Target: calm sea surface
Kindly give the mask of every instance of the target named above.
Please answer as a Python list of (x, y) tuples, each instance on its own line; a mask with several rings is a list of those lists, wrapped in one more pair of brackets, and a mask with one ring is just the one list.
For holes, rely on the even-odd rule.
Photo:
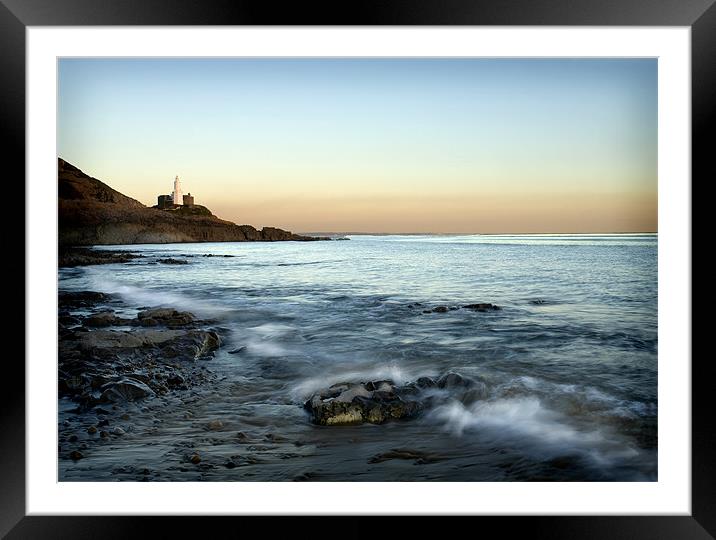
[[(430, 236), (351, 236), (349, 241), (140, 245), (113, 247), (143, 254), (136, 262), (60, 270), (60, 289), (119, 293), (130, 315), (140, 306), (172, 306), (215, 320), (225, 329), (226, 343), (206, 365), (222, 379), (204, 392), (158, 398), (136, 406), (126, 437), (113, 441), (89, 460), (60, 462), (60, 480), (117, 480), (139, 467), (151, 468), (157, 480), (266, 480), (469, 481), (582, 480), (655, 481), (657, 472), (657, 235), (628, 235)], [(314, 391), (337, 382), (390, 378), (398, 384), (451, 371), (488, 381), (488, 398), (468, 405), (450, 399), (413, 420), (377, 425), (322, 427), (312, 425), (301, 405)], [(240, 467), (187, 471), (176, 467), (177, 457), (189, 449), (200, 451), (207, 462), (221, 464), (232, 455), (255, 456)], [(397, 459), (371, 463), (372, 457), (395, 448), (427, 452), (439, 458), (428, 463)], [(456, 306), (487, 301), (503, 307), (501, 311), (482, 313), (461, 309), (444, 313), (422, 313), (438, 305)], [(272, 444), (238, 447), (234, 439), (238, 431)], [(209, 436), (203, 427), (210, 419), (221, 419), (227, 429)], [(165, 256), (187, 259), (188, 265), (146, 264)], [(71, 416), (71, 403), (60, 402), (60, 421)], [(234, 257), (200, 257), (206, 253)], [(227, 351), (246, 346), (239, 355)]]

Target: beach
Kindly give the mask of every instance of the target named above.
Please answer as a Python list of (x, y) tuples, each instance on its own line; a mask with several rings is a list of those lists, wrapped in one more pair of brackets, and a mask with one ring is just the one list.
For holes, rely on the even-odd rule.
[(651, 234), (544, 235), (349, 235), (350, 241), (311, 242), (146, 244), (92, 248), (107, 255), (75, 257), (59, 271), (58, 465), (60, 481), (657, 481), (657, 235)]

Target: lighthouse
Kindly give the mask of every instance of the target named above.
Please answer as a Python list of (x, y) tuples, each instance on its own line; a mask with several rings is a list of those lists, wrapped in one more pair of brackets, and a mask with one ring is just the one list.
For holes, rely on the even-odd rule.
[(174, 182), (174, 189), (172, 195), (173, 200), (173, 204), (178, 205), (182, 205), (183, 203), (182, 193), (181, 188), (180, 181), (178, 176), (176, 176)]

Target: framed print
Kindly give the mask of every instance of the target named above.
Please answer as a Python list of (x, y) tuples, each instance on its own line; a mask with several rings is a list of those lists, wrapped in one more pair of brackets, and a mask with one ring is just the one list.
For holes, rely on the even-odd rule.
[(166, 532), (195, 526), (169, 517), (200, 516), (471, 516), (515, 533), (524, 526), (544, 537), (710, 538), (714, 534), (712, 424), (707, 417), (708, 364), (691, 353), (691, 177), (713, 173), (705, 135), (712, 119), (715, 9), (710, 2), (628, 2), (616, 10), (580, 2), (545, 6), (456, 1), (441, 5), (365, 4), (351, 16), (325, 8), (272, 13), (257, 4), (150, 2), (141, 5), (2, 1), (3, 87), (8, 177), (25, 179), (8, 186), (11, 200), (25, 201), (25, 371), (8, 378), (8, 409), (3, 421), (3, 533), (11, 537), (121, 535), (136, 529), (139, 515), (160, 515)]

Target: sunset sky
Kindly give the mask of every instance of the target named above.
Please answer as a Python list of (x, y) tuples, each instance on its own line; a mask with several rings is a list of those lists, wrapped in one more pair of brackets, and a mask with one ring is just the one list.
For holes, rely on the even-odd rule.
[(298, 232), (448, 232), (473, 233), (566, 232), (653, 232), (657, 230), (657, 61), (653, 59), (59, 59), (58, 155), (121, 192), (151, 206), (158, 194), (171, 193), (174, 176), (180, 176), (184, 193), (189, 192), (221, 218), (258, 227), (275, 226)]

